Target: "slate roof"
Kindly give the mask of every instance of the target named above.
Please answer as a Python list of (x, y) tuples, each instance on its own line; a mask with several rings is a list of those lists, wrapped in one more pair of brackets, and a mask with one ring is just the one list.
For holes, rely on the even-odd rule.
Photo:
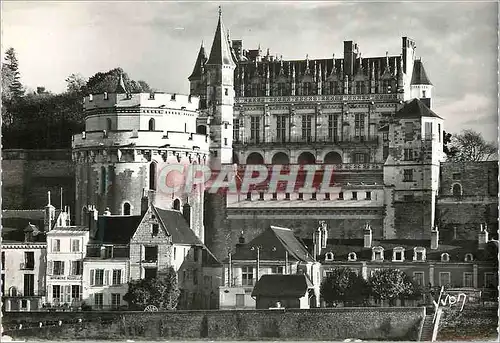
[(114, 244), (128, 244), (130, 241), (143, 217), (142, 215), (137, 215), (133, 216), (99, 216), (97, 224), (98, 228), (96, 236), (96, 240), (103, 243)]
[(415, 99), (408, 101), (400, 110), (395, 113), (395, 118), (404, 119), (408, 119), (426, 117), (434, 117), (443, 119), (426, 106), (424, 102), (416, 98)]
[(196, 61), (194, 68), (192, 73), (188, 78), (190, 81), (195, 78), (200, 78), (202, 75), (202, 67), (205, 63), (207, 60), (207, 58), (204, 47), (202, 42)]
[(256, 260), (256, 251), (251, 249), (258, 246), (260, 247), (260, 260), (284, 260), (287, 252), (288, 252), (288, 259), (292, 261), (314, 262), (313, 258), (309, 253), (303, 243), (296, 237), (291, 229), (272, 226), (248, 243), (237, 247), (235, 253), (232, 257), (233, 260)]
[(415, 60), (414, 62), (412, 75), (411, 84), (412, 85), (432, 85), (426, 73), (423, 65), (421, 61), (422, 60)]
[(179, 211), (162, 209), (155, 207), (157, 213), (168, 234), (171, 235), (173, 244), (178, 244), (202, 245), (202, 243), (191, 229), (183, 216)]
[(313, 286), (308, 278), (302, 274), (289, 275), (275, 274), (270, 275), (263, 275), (256, 284), (252, 292), (252, 296), (285, 297), (303, 297), (309, 289), (314, 287)]
[(209, 58), (206, 64), (209, 65), (231, 65), (236, 66), (230, 46), (226, 36), (226, 31), (223, 24), (222, 19), (219, 13), (219, 18)]
[[(19, 227), (15, 228), (9, 227), (2, 227), (2, 233), (1, 231), (2, 239), (2, 243), (25, 243), (25, 235), (26, 229), (30, 227), (28, 226), (24, 227)], [(43, 231), (39, 231), (37, 227), (33, 232), (33, 243), (46, 243), (46, 235)], [(30, 243), (32, 242), (27, 242)]]
[[(372, 240), (372, 247), (381, 246), (384, 250), (384, 261), (392, 261), (393, 248), (400, 247), (405, 248), (405, 260), (413, 260), (414, 247), (424, 247), (426, 250), (426, 261), (441, 261), (441, 254), (446, 253), (450, 254), (450, 262), (464, 262), (466, 253), (472, 253), (474, 261), (497, 261), (498, 247), (497, 242), (490, 241), (484, 249), (479, 249), (477, 240), (457, 240), (439, 244), (437, 250), (430, 249), (430, 240), (395, 239), (393, 240)], [(322, 254), (318, 260), (324, 261), (326, 253), (333, 252), (335, 262), (344, 261), (348, 261), (348, 254), (352, 252), (356, 253), (357, 260), (370, 261), (372, 257), (372, 248), (364, 248), (364, 243), (363, 239), (345, 239), (339, 240), (333, 239), (329, 239), (326, 248), (322, 249)], [(312, 244), (312, 240), (308, 240)]]
[(44, 232), (44, 209), (38, 210), (3, 210), (1, 219), (2, 227), (1, 233), (3, 243), (15, 243), (24, 242), (24, 234), (27, 229), (33, 230), (33, 242), (46, 242), (46, 237)]

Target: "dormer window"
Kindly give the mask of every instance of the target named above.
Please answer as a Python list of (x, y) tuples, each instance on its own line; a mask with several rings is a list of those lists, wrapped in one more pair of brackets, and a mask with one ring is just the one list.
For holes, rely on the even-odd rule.
[(156, 224), (152, 224), (152, 237), (156, 237), (158, 235), (159, 231), (159, 224), (155, 223)]
[(449, 262), (450, 258), (450, 257), (448, 253), (445, 253), (441, 254), (441, 261), (444, 262)]
[(325, 254), (325, 261), (333, 261), (334, 259), (334, 254), (331, 252), (329, 252)]
[(357, 259), (356, 253), (354, 252), (352, 252), (348, 254), (348, 261), (356, 261)]
[(372, 260), (375, 261), (383, 261), (384, 259), (384, 249), (381, 247), (373, 247), (372, 250)]
[(404, 261), (404, 255), (405, 249), (401, 247), (397, 247), (393, 249), (393, 262), (396, 261), (400, 261), (400, 262)]
[(415, 247), (414, 249), (414, 253), (413, 260), (416, 261), (425, 261), (426, 257), (426, 252), (425, 248), (421, 247)]
[(466, 255), (465, 253), (465, 257), (464, 261), (466, 262), (470, 262), (473, 261), (473, 255), (471, 253), (467, 253)]

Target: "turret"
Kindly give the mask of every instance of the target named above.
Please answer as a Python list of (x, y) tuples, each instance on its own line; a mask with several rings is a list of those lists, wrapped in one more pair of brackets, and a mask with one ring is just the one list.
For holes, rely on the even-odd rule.
[(419, 59), (414, 61), (412, 73), (410, 86), (411, 90), (411, 97), (420, 99), (427, 107), (431, 108), (432, 102), (431, 102), (433, 86), (428, 77), (425, 70), (421, 59)]
[(200, 96), (201, 99), (200, 104), (201, 109), (206, 107), (206, 88), (204, 76), (205, 72), (205, 64), (207, 60), (203, 41), (200, 47), (196, 61), (192, 72), (188, 79), (190, 82), (190, 94), (193, 95)]

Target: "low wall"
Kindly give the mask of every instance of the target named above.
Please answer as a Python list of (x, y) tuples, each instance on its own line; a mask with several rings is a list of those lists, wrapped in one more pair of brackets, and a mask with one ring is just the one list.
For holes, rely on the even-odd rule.
[(120, 339), (135, 338), (158, 339), (192, 339), (207, 338), (217, 340), (241, 340), (269, 338), (307, 340), (342, 340), (348, 338), (355, 338), (365, 340), (417, 340), (421, 322), (425, 315), (424, 308), (344, 308), (338, 309), (285, 310), (208, 311), (144, 312), (31, 312), (5, 313), (3, 319), (4, 333), (16, 339), (35, 337), (39, 339)]

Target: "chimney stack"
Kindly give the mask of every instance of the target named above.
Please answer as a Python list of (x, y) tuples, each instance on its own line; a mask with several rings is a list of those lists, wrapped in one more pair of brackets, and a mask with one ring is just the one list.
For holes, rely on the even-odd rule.
[(372, 230), (369, 224), (367, 223), (364, 229), (364, 248), (371, 248), (372, 246)]
[(439, 231), (437, 226), (431, 230), (431, 248), (432, 250), (436, 250), (438, 248), (439, 244)]
[(92, 232), (97, 232), (98, 212), (98, 210), (94, 207), (96, 206), (91, 205), (90, 207), (89, 205), (88, 216), (89, 220), (88, 221), (89, 231)]
[(51, 203), (51, 195), (50, 191), (47, 192), (48, 196), (48, 203), (45, 208), (44, 217), (44, 231), (47, 232), (51, 230), (53, 223), (55, 220), (55, 208)]
[(328, 230), (327, 225), (325, 221), (322, 221), (320, 222), (322, 231), (321, 234), (321, 248), (324, 249), (326, 248), (327, 244), (328, 234)]
[(478, 235), (478, 248), (480, 249), (484, 249), (489, 240), (487, 228), (486, 224), (481, 224), (480, 227), (480, 231)]
[(313, 253), (314, 257), (321, 255), (322, 241), (322, 227), (320, 226), (314, 231), (313, 236)]

